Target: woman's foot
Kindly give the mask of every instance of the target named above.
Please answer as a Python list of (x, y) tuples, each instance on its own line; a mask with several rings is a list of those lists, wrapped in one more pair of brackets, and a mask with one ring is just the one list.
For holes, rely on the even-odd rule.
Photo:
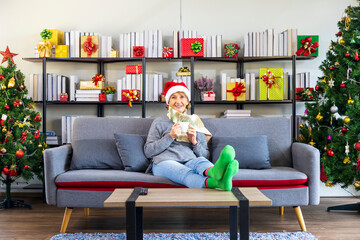
[(227, 168), (229, 163), (235, 158), (235, 151), (233, 147), (229, 145), (226, 145), (222, 151), (215, 165), (207, 170), (206, 175), (212, 178), (217, 181), (222, 179), (225, 172)]
[(237, 160), (234, 160), (230, 163), (229, 163), (225, 172), (222, 179), (218, 181), (212, 178), (211, 177), (207, 179), (207, 186), (210, 188), (219, 188), (226, 191), (230, 191), (232, 188), (232, 180), (233, 176), (237, 173), (239, 168), (239, 164)]

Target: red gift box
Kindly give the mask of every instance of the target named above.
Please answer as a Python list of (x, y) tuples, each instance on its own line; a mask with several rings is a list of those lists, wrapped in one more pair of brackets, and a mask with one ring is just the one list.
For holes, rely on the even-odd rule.
[(133, 57), (136, 58), (140, 58), (145, 57), (145, 50), (144, 46), (133, 46)]
[(173, 57), (173, 48), (164, 47), (163, 49), (162, 56), (162, 57), (166, 58), (170, 58)]
[[(203, 57), (204, 55), (204, 39), (202, 38), (184, 38), (182, 39), (181, 40), (181, 57), (192, 57), (190, 56)], [(197, 52), (192, 49), (192, 46), (198, 46), (199, 48), (196, 49), (200, 50), (199, 49), (200, 44), (201, 44), (201, 50), (199, 51)]]
[(140, 65), (126, 65), (126, 74), (141, 74), (142, 72), (142, 66)]
[(224, 57), (238, 57), (239, 47), (239, 45), (235, 43), (228, 43), (230, 44), (225, 44), (224, 47)]
[(66, 93), (61, 93), (60, 96), (60, 101), (68, 101), (68, 94)]
[(102, 102), (106, 101), (106, 95), (102, 93), (100, 93), (99, 96), (99, 101), (104, 101)]
[(128, 106), (131, 107), (132, 107), (131, 101), (132, 102), (139, 102), (140, 100), (140, 90), (136, 89), (124, 89), (126, 90), (122, 90), (121, 95), (121, 101), (128, 101)]

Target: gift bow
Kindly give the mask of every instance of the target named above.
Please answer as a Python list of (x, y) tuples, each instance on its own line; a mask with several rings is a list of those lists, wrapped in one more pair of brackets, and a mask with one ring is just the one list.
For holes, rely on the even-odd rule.
[(103, 80), (103, 75), (99, 74), (101, 75), (96, 74), (92, 79), (92, 81), (96, 87), (98, 86), (98, 82), (104, 81)]
[(45, 39), (50, 39), (52, 37), (52, 33), (47, 29), (44, 29), (40, 34), (42, 38), (42, 39), (47, 40)]
[(238, 49), (237, 49), (235, 44), (227, 44), (225, 47), (225, 54), (227, 57), (231, 57), (235, 56), (238, 52)]
[(135, 47), (134, 48), (134, 52), (135, 56), (142, 56), (144, 53), (144, 48), (139, 46)]
[(215, 93), (213, 91), (209, 91), (205, 93), (209, 94), (208, 95), (208, 97), (210, 97), (212, 93), (213, 94)]
[(132, 107), (132, 101), (140, 99), (139, 98), (140, 94), (138, 90), (134, 89), (130, 90), (128, 91), (130, 92), (123, 92), (123, 96), (124, 94), (128, 99), (128, 106), (131, 107)]
[(200, 52), (202, 48), (202, 44), (200, 42), (196, 41), (192, 43), (191, 44), (191, 48), (194, 53)]
[(98, 45), (92, 42), (92, 40), (91, 36), (88, 36), (88, 37), (84, 43), (83, 42), (82, 49), (87, 53), (87, 57), (91, 57), (91, 55), (97, 51), (98, 47)]
[(274, 85), (274, 87), (278, 88), (278, 86), (275, 82), (275, 79), (280, 77), (276, 77), (270, 70), (267, 70), (267, 71), (262, 77), (263, 80), (266, 84), (269, 89)]
[(226, 91), (228, 92), (232, 92), (234, 96), (234, 100), (236, 101), (238, 96), (242, 95), (241, 94), (241, 93), (245, 93), (246, 92), (245, 87), (243, 84), (244, 83), (235, 82), (235, 87), (233, 89), (229, 90)]
[(173, 48), (164, 47), (163, 49), (163, 53), (165, 57), (170, 57), (172, 52), (173, 52)]
[(52, 45), (50, 41), (44, 40), (45, 41), (40, 41), (38, 45), (37, 44), (37, 48), (39, 52), (39, 57), (51, 57), (51, 53)]
[(302, 54), (304, 55), (302, 56), (308, 56), (312, 53), (315, 53), (317, 51), (316, 48), (319, 47), (319, 43), (317, 42), (311, 43), (312, 39), (311, 36), (310, 36), (303, 39), (302, 38), (301, 43), (302, 45), (296, 53), (298, 57), (299, 56)]

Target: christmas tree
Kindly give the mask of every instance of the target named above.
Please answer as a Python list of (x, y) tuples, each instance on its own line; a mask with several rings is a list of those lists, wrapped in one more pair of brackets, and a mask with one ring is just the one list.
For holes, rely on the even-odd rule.
[(319, 149), (321, 153), (321, 181), (325, 182), (327, 187), (337, 184), (344, 188), (353, 185), (358, 192), (360, 189), (360, 103), (359, 99), (360, 89), (360, 64), (359, 60), (360, 44), (360, 7), (353, 7), (349, 6), (345, 11), (344, 15), (338, 23), (339, 31), (335, 34), (336, 40), (332, 40), (325, 59), (320, 66), (323, 76), (318, 79), (313, 96), (314, 102), (305, 104), (306, 108), (305, 114), (302, 118), (302, 122), (300, 126), (300, 134), (299, 141), (310, 144)]
[(40, 114), (33, 110), (33, 99), (25, 97), (28, 92), (24, 84), (24, 76), (16, 67), (12, 58), (17, 54), (10, 53), (8, 46), (5, 52), (0, 52), (4, 56), (2, 63), (7, 61), (8, 65), (7, 67), (0, 66), (0, 84), (1, 88), (0, 101), (1, 128), (0, 137), (0, 169), (2, 169), (2, 173), (0, 176), (0, 181), (6, 185), (6, 198), (0, 204), (0, 208), (26, 207), (31, 208), (31, 206), (26, 204), (21, 201), (15, 201), (11, 199), (11, 184), (17, 179), (21, 177), (26, 180), (36, 176), (43, 181), (43, 165), (42, 156), (45, 146), (43, 134), (40, 134), (41, 120)]

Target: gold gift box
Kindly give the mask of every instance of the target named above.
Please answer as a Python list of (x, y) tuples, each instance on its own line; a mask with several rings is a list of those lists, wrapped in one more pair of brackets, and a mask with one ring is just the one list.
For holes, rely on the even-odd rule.
[[(225, 86), (227, 86), (226, 99), (228, 101), (245, 101), (246, 90), (246, 86), (245, 83), (241, 82), (230, 82)], [(241, 94), (238, 96), (234, 96), (233, 92), (232, 91), (235, 87), (239, 87), (242, 86), (241, 89)]]
[(49, 30), (52, 34), (51, 38), (47, 40), (50, 41), (52, 45), (63, 45), (64, 43), (64, 32), (61, 31), (56, 29), (51, 29), (53, 30)]
[(119, 56), (119, 51), (112, 49), (110, 52), (110, 58), (118, 58)]
[[(84, 58), (95, 58), (99, 57), (99, 36), (81, 36), (81, 57)], [(86, 43), (88, 39), (91, 39), (91, 42), (92, 44), (93, 42), (95, 51), (89, 53), (89, 55), (86, 51), (85, 52), (83, 47), (85, 43)]]
[(69, 51), (68, 45), (57, 45), (55, 48), (55, 57), (58, 58), (68, 58), (69, 53), (68, 49)]
[(80, 81), (80, 89), (83, 90), (100, 90), (104, 88), (104, 82), (98, 82), (98, 86), (94, 86), (96, 85), (91, 81), (93, 80), (87, 81), (89, 80), (83, 80), (85, 81)]

